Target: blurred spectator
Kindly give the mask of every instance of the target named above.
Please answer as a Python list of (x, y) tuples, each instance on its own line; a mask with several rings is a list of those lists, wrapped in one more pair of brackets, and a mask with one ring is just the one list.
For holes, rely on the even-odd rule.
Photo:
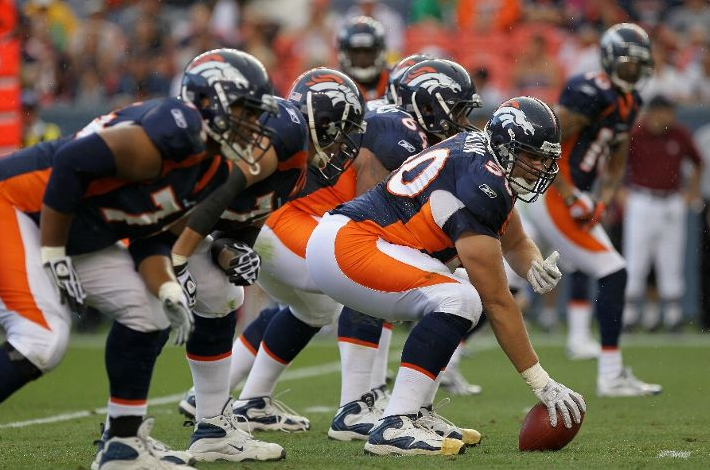
[(689, 80), (691, 102), (698, 105), (710, 105), (710, 42), (708, 42), (703, 49), (702, 53), (696, 63), (690, 65), (687, 74), (688, 82)]
[(668, 40), (659, 40), (659, 36), (656, 36), (652, 52), (654, 64), (653, 74), (645, 85), (640, 87), (639, 91), (642, 97), (645, 101), (649, 100), (652, 96), (662, 95), (667, 97), (677, 103), (688, 103), (690, 99), (690, 83), (688, 77), (672, 63), (671, 47), (674, 45), (670, 44)]
[[(688, 206), (699, 209), (701, 204), (699, 188), (702, 160), (687, 128), (676, 121), (674, 105), (667, 97), (656, 96), (651, 99), (639, 124), (631, 133), (628, 164), (628, 194), (624, 218), (624, 256), (627, 262), (628, 281), (626, 287), (626, 305), (624, 313), (624, 325), (633, 326), (639, 321), (640, 306), (646, 293), (646, 281), (652, 264), (656, 276), (660, 301), (664, 307), (663, 326), (670, 331), (678, 330), (682, 325), (683, 313), (681, 303), (685, 285), (683, 273), (684, 251), (686, 236), (686, 210)], [(657, 329), (661, 321), (660, 310), (652, 305), (644, 309), (641, 324), (648, 330)], [(681, 168), (685, 161), (691, 161), (693, 169), (687, 184), (683, 183)]]
[(71, 8), (64, 0), (30, 0), (25, 3), (23, 13), (30, 18), (35, 23), (40, 23), (51, 39), (53, 45), (60, 51), (64, 50), (68, 44), (70, 38), (74, 33), (77, 27), (78, 21)]
[(701, 218), (701, 228), (702, 232), (701, 243), (700, 290), (701, 290), (701, 299), (699, 320), (701, 329), (710, 333), (710, 274), (710, 231), (710, 123), (708, 123), (696, 130), (694, 137), (695, 143), (701, 154), (703, 159), (703, 170), (701, 180), (701, 191), (704, 202), (703, 212)]
[(632, 0), (626, 2), (628, 11), (634, 21), (647, 30), (651, 30), (660, 24), (671, 5), (672, 1), (666, 0)]
[(235, 0), (217, 0), (213, 8), (210, 24), (217, 36), (226, 44), (234, 45), (239, 41), (238, 26), (240, 23), (240, 10), (239, 3)]
[(160, 74), (153, 65), (156, 58), (148, 54), (138, 53), (132, 53), (127, 55), (126, 60), (126, 67), (124, 73), (120, 78), (116, 92), (120, 101), (118, 105), (126, 104), (138, 100), (144, 100), (160, 96), (166, 96), (170, 91), (170, 79)]
[(523, 17), (525, 22), (538, 22), (547, 23), (555, 25), (561, 25), (565, 22), (564, 7), (567, 1), (563, 0), (525, 0), (523, 7)]
[(333, 13), (329, 11), (330, 0), (314, 0), (311, 6), (308, 24), (304, 29), (294, 32), (289, 39), (293, 41), (292, 52), (300, 58), (302, 70), (306, 70), (318, 66), (325, 66), (334, 64), (336, 59), (334, 48), (336, 30), (334, 28), (335, 20)]
[(56, 124), (42, 120), (39, 116), (38, 111), (38, 98), (36, 92), (29, 90), (24, 90), (21, 95), (22, 109), (22, 147), (29, 147), (41, 142), (57, 139), (61, 136), (61, 130)]
[[(490, 81), (490, 76), (489, 71), (485, 66), (481, 66), (472, 72), (471, 75), (479, 95), (480, 95), (483, 105), (486, 110), (495, 109), (504, 101), (510, 97), (502, 90), (498, 88), (495, 84)], [(482, 125), (486, 122), (490, 116), (486, 114), (483, 118)]]
[(73, 104), (78, 107), (96, 108), (105, 107), (107, 100), (107, 93), (105, 88), (98, 73), (94, 67), (85, 67), (80, 72), (76, 85)]
[(254, 4), (246, 6), (242, 19), (240, 31), (240, 39), (239, 48), (252, 55), (261, 61), (268, 70), (275, 70), (277, 63), (276, 57), (273, 51), (272, 40), (278, 26), (271, 23), (261, 14), (259, 8)]
[(72, 67), (75, 74), (80, 75), (87, 69), (91, 69), (98, 73), (100, 81), (115, 79), (118, 74), (118, 66), (120, 62), (126, 56), (126, 41), (122, 30), (115, 24), (105, 19), (105, 6), (102, 0), (92, 0), (86, 2), (86, 8), (89, 15), (80, 25), (76, 34), (72, 35), (69, 45), (69, 53)]
[(698, 26), (706, 28), (710, 25), (710, 5), (707, 0), (685, 0), (683, 5), (677, 6), (671, 9), (668, 13), (666, 24), (675, 32), (687, 35), (694, 26)]
[(537, 97), (547, 102), (555, 102), (562, 84), (563, 74), (555, 56), (547, 52), (546, 37), (536, 34), (531, 37), (523, 53), (519, 55), (511, 73), (511, 85), (513, 89), (513, 95), (525, 95)]
[(588, 72), (599, 71), (601, 67), (600, 60), (600, 45), (599, 47), (600, 36), (597, 28), (588, 23), (582, 23), (577, 29), (575, 34), (572, 37), (573, 41), (565, 41), (560, 50), (559, 56), (559, 63), (563, 64), (565, 69), (565, 76), (568, 78), (572, 76)]
[(520, 0), (459, 0), (457, 7), (457, 23), (460, 29), (465, 30), (473, 30), (479, 32), (487, 32), (491, 31), (506, 32), (510, 30), (514, 24), (521, 20), (522, 12), (522, 8)]
[(401, 56), (403, 49), (405, 26), (403, 16), (382, 2), (375, 0), (356, 0), (356, 4), (347, 10), (345, 17), (347, 19), (358, 16), (369, 16), (379, 21), (384, 27), (385, 39), (388, 49), (389, 61), (393, 62)]

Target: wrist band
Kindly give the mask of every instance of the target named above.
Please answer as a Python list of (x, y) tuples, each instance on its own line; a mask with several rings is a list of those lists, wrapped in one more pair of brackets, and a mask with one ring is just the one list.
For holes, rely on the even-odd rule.
[(539, 362), (534, 365), (522, 372), (521, 371), (521, 375), (525, 380), (526, 382), (533, 390), (545, 388), (544, 387), (550, 379), (549, 375), (541, 366)]
[(188, 261), (188, 257), (181, 255), (172, 252), (171, 255), (173, 266), (178, 266), (186, 264)]
[(62, 258), (66, 256), (66, 246), (42, 246), (40, 252), (41, 260), (42, 264), (54, 259)]

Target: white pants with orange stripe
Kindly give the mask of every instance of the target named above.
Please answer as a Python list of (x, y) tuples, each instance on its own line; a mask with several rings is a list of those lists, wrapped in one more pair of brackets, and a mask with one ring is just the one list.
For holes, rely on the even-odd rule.
[[(56, 366), (64, 355), (68, 343), (70, 327), (70, 312), (61, 302), (54, 286), (42, 267), (39, 255), (40, 251), (39, 228), (28, 216), (9, 205), (1, 204), (3, 235), (0, 239), (0, 251), (2, 258), (0, 265), (0, 322), (10, 343), (39, 369), (45, 372)], [(79, 278), (87, 295), (87, 304), (114, 318), (122, 324), (138, 331), (149, 332), (167, 328), (169, 323), (157, 298), (150, 294), (140, 276), (134, 268), (133, 261), (127, 249), (120, 243), (96, 252), (72, 257)]]
[[(320, 291), (309, 273), (304, 255), (296, 252), (301, 251), (288, 241), (284, 242), (283, 238), (302, 237), (302, 243), (297, 244), (304, 247), (312, 231), (302, 227), (295, 233), (277, 223), (273, 229), (267, 225), (262, 228), (254, 246), (255, 251), (261, 256), (262, 262), (258, 282), (262, 289), (278, 303), (289, 306), (291, 311), (296, 318), (313, 327), (321, 327), (331, 324), (342, 309), (342, 305)], [(313, 217), (304, 213), (304, 217)]]
[(602, 278), (620, 270), (626, 266), (625, 260), (613, 246), (603, 227), (599, 223), (590, 230), (585, 230), (578, 225), (570, 215), (568, 210), (555, 188), (551, 188), (529, 207), (530, 220), (535, 227), (541, 239), (545, 241), (550, 247), (560, 253), (559, 264), (565, 271), (580, 271), (596, 279)]
[(480, 295), (466, 277), (452, 273), (444, 263), (411, 247), (393, 244), (385, 241), (345, 216), (327, 214), (323, 218), (309, 240), (306, 256), (307, 265), (313, 279), (321, 290), (341, 303), (366, 314), (389, 321), (416, 321), (427, 313), (440, 312), (461, 316), (477, 324), (482, 311)]

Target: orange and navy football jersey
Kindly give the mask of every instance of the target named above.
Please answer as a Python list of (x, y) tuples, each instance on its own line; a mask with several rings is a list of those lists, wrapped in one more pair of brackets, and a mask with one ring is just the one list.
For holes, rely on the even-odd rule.
[(614, 145), (633, 128), (641, 103), (641, 99), (637, 92), (623, 93), (613, 88), (607, 76), (599, 71), (572, 77), (568, 80), (560, 97), (559, 104), (572, 111), (588, 117), (591, 123), (576, 135), (571, 136), (562, 143), (562, 156), (560, 162), (560, 171), (565, 175), (581, 190), (588, 191), (592, 188), (598, 173), (610, 156)]
[(367, 86), (361, 83), (357, 82), (356, 83), (366, 101), (376, 100), (384, 96), (388, 85), (390, 73), (390, 69), (384, 69), (380, 74), (377, 80)]
[[(367, 111), (365, 118), (366, 124), (366, 132), (353, 137), (360, 142), (361, 147), (370, 150), (388, 171), (396, 169), (406, 160), (427, 147), (427, 139), (425, 133), (409, 113), (393, 105), (386, 105)], [(317, 169), (310, 168), (304, 190), (289, 204), (315, 216), (321, 216), (338, 205), (354, 198), (356, 194), (356, 174), (352, 165), (335, 180), (326, 181)]]
[(278, 159), (278, 166), (274, 173), (246, 189), (238, 195), (222, 215), (216, 229), (223, 231), (233, 230), (253, 223), (267, 216), (273, 211), (285, 204), (288, 199), (296, 195), (304, 188), (308, 163), (308, 126), (302, 114), (294, 104), (281, 98), (276, 98), (279, 109), (278, 117), (270, 116), (267, 120), (262, 116), (261, 121), (273, 131), (271, 141)]
[(58, 149), (72, 139), (79, 138), (107, 127), (132, 124), (141, 126), (152, 142), (159, 150), (163, 159), (161, 174), (155, 179), (138, 182), (130, 182), (116, 178), (101, 178), (87, 182), (81, 204), (72, 219), (67, 247), (67, 254), (80, 254), (99, 250), (125, 238), (143, 238), (163, 231), (183, 216), (226, 180), (229, 172), (229, 165), (222, 157), (206, 158), (202, 119), (195, 108), (175, 98), (168, 98), (136, 103), (98, 118), (74, 136), (40, 144), (17, 152), (0, 160), (0, 197), (38, 221), (44, 192)]
[(412, 247), (428, 254), (451, 266), (450, 261), (457, 259), (454, 243), (465, 231), (499, 238), (504, 232), (514, 205), (514, 197), (502, 170), (488, 149), (487, 137), (481, 132), (467, 132), (458, 134), (409, 159), (386, 179), (368, 192), (353, 200), (334, 209), (331, 213), (344, 215), (357, 222), (359, 226), (371, 231), (390, 243)]

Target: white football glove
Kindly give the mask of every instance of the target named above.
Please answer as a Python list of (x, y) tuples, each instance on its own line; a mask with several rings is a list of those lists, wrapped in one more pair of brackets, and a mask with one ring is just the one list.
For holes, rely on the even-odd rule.
[(69, 256), (66, 256), (64, 247), (41, 247), (41, 259), (45, 270), (55, 286), (57, 287), (60, 298), (62, 304), (67, 304), (70, 309), (79, 315), (83, 315), (86, 311), (86, 305), (84, 301), (86, 296), (78, 275)]
[(174, 272), (179, 283), (187, 299), (187, 304), (191, 309), (196, 303), (196, 294), (197, 284), (187, 267), (187, 263), (178, 266), (174, 266)]
[(258, 254), (247, 244), (239, 241), (235, 241), (229, 245), (229, 249), (234, 253), (235, 257), (230, 261), (229, 266), (225, 271), (231, 283), (237, 286), (248, 286), (253, 284), (257, 280), (260, 268), (261, 260)]
[(194, 318), (187, 299), (180, 284), (173, 282), (165, 282), (159, 289), (158, 297), (163, 306), (163, 309), (171, 325), (171, 328), (176, 331), (175, 342), (176, 345), (181, 345), (187, 342), (194, 328)]
[(538, 260), (534, 260), (527, 274), (527, 278), (534, 291), (539, 294), (544, 294), (550, 291), (557, 285), (561, 278), (562, 274), (556, 264), (560, 254), (555, 250), (548, 258), (543, 261)]
[(540, 389), (532, 389), (535, 396), (547, 407), (550, 423), (552, 427), (557, 427), (557, 410), (562, 414), (565, 427), (572, 428), (572, 416), (578, 425), (581, 421), (581, 413), (586, 411), (586, 404), (582, 396), (563, 385), (550, 378), (546, 385)]

